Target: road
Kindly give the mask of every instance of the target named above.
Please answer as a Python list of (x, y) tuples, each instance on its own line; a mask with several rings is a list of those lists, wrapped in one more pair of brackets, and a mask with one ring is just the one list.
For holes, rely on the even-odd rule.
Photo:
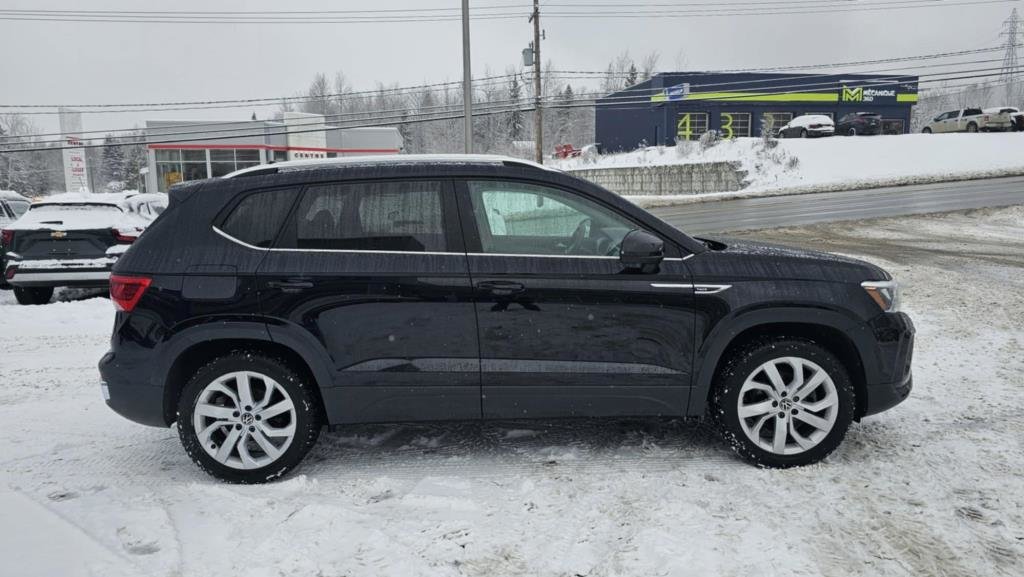
[(664, 220), (690, 234), (696, 234), (810, 224), (822, 222), (940, 212), (976, 208), (1005, 206), (1024, 203), (1024, 176), (978, 180), (770, 197), (759, 197), (653, 208), (652, 212)]

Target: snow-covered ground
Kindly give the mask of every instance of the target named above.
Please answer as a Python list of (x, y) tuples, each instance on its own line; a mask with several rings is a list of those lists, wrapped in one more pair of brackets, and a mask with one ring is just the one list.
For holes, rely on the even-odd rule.
[[(631, 152), (553, 161), (551, 165), (564, 170), (605, 167), (649, 166), (724, 161), (739, 162), (747, 173), (748, 186), (739, 195), (809, 192), (837, 189), (849, 189), (1024, 174), (1024, 133), (911, 135), (859, 137), (833, 137), (809, 139), (780, 139), (777, 147), (765, 154), (759, 138), (742, 138), (723, 141), (705, 150), (696, 142), (687, 142), (677, 147), (649, 147)], [(677, 200), (693, 200), (696, 195), (684, 195)], [(714, 196), (737, 196), (737, 193), (712, 194)]]
[(0, 576), (123, 576), (557, 575), (802, 576), (1019, 576), (1024, 562), (1024, 206), (1009, 209), (831, 225), (748, 234), (862, 255), (889, 268), (906, 284), (905, 305), (919, 327), (913, 395), (905, 404), (853, 427), (844, 445), (821, 465), (786, 471), (760, 470), (741, 463), (702, 425), (676, 422), (513, 422), (482, 425), (366, 426), (325, 435), (296, 476), (268, 486), (229, 486), (199, 473), (180, 448), (175, 431), (141, 427), (121, 419), (102, 404), (95, 364), (106, 348), (113, 313), (110, 302), (100, 298), (19, 308), (8, 291), (0, 296)]

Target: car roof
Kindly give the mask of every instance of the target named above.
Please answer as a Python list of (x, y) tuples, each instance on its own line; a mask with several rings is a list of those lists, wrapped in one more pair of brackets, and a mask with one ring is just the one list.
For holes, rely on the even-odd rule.
[(523, 159), (499, 155), (469, 154), (394, 154), (390, 155), (372, 155), (290, 161), (255, 166), (235, 171), (221, 178), (228, 179), (246, 176), (259, 175), (327, 168), (340, 168), (360, 166), (389, 166), (410, 165), (424, 167), (434, 165), (514, 166), (560, 172), (556, 169)]

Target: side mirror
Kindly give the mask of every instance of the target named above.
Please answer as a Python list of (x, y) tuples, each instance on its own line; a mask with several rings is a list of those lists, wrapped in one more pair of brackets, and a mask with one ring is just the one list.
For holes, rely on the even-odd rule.
[(620, 245), (620, 261), (627, 270), (645, 273), (652, 273), (656, 271), (664, 257), (664, 242), (658, 237), (643, 230), (635, 229), (626, 234)]

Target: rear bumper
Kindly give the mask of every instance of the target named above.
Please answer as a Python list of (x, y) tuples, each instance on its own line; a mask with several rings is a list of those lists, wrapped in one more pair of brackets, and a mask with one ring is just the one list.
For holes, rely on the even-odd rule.
[(100, 287), (108, 285), (113, 262), (99, 264), (91, 260), (86, 267), (71, 261), (66, 263), (47, 261), (42, 262), (36, 261), (10, 260), (6, 265), (4, 277), (10, 285), (17, 287), (61, 286), (78, 287)]
[(114, 352), (108, 352), (100, 359), (99, 368), (101, 376), (101, 390), (107, 405), (118, 414), (130, 420), (140, 424), (157, 427), (165, 427), (169, 425), (164, 414), (164, 387), (153, 386), (146, 382), (128, 382), (123, 379), (127, 374), (138, 374), (138, 371), (124, 370)]

